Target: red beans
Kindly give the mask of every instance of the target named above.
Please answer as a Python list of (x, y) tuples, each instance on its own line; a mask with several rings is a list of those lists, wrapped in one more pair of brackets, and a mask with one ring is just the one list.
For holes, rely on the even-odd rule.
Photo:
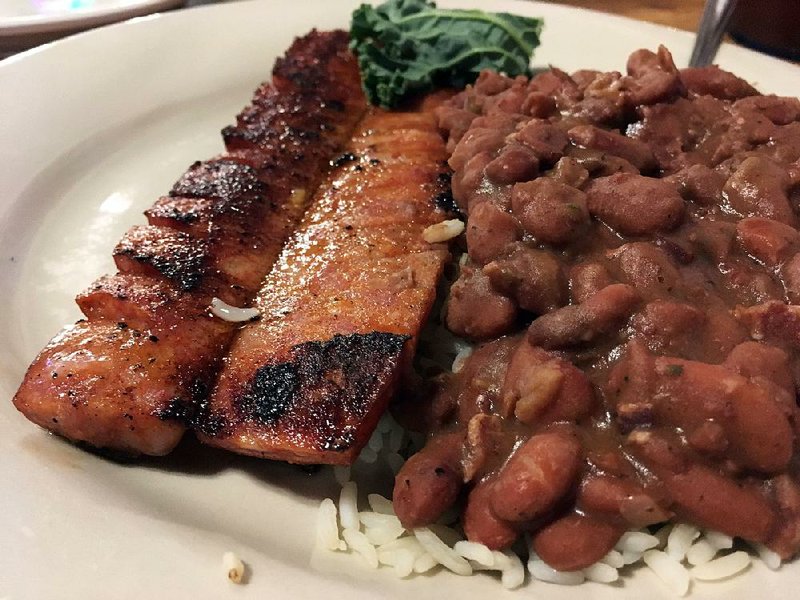
[(550, 312), (535, 320), (528, 329), (528, 339), (531, 344), (550, 349), (569, 347), (592, 342), (602, 335), (616, 331), (617, 326), (632, 313), (639, 300), (639, 296), (633, 287), (625, 284), (612, 284), (589, 297), (586, 301), (578, 305), (572, 305)]
[(586, 195), (581, 191), (550, 178), (540, 178), (535, 180), (514, 185), (512, 196), (512, 210), (524, 228), (541, 242), (556, 244), (566, 243), (583, 235), (589, 224), (589, 215), (586, 205)]
[(793, 226), (796, 220), (787, 196), (789, 182), (785, 171), (772, 161), (761, 157), (749, 157), (744, 160), (724, 186), (724, 192), (732, 208), (745, 217), (762, 217), (775, 220)]
[(558, 261), (550, 252), (531, 248), (521, 243), (517, 243), (507, 256), (493, 261), (484, 267), (484, 272), (495, 289), (504, 294), (515, 299), (520, 308), (539, 314), (543, 314), (565, 304), (567, 300), (567, 292), (566, 279)]
[(614, 229), (625, 235), (651, 235), (660, 231), (668, 231), (680, 223), (684, 212), (684, 202), (674, 186), (663, 180), (626, 173), (619, 173), (614, 175), (593, 180), (586, 189), (588, 207), (591, 214), (597, 217)]
[(509, 364), (501, 392), (501, 412), (506, 416), (515, 415), (518, 420), (524, 423), (541, 425), (559, 421), (576, 422), (589, 414), (593, 407), (595, 399), (592, 386), (584, 373), (568, 361), (555, 354), (533, 346), (523, 339), (518, 344)]
[(480, 482), (472, 489), (468, 497), (462, 519), (464, 531), (468, 540), (481, 543), (492, 549), (502, 549), (511, 545), (518, 536), (517, 530), (509, 523), (504, 521), (496, 516), (491, 507), (491, 499), (493, 494), (491, 482)]
[(568, 138), (575, 144), (582, 147), (603, 151), (626, 160), (632, 164), (640, 171), (653, 169), (656, 165), (652, 152), (647, 144), (635, 139), (627, 137), (615, 132), (601, 129), (591, 125), (580, 125), (568, 130)]
[(403, 525), (408, 529), (427, 525), (435, 521), (455, 502), (462, 485), (462, 476), (461, 460), (464, 436), (460, 433), (440, 434), (428, 442), (423, 450), (412, 456), (403, 466), (396, 477), (393, 495), (394, 508)]
[(490, 261), (503, 255), (508, 245), (518, 240), (520, 236), (519, 227), (513, 216), (489, 201), (485, 201), (478, 204), (471, 210), (467, 224), (466, 231), (467, 244), (470, 258), (480, 266)]
[(690, 465), (686, 471), (664, 476), (668, 491), (674, 500), (674, 509), (679, 516), (696, 525), (749, 540), (763, 543), (768, 540), (775, 522), (775, 512), (769, 501), (757, 488), (741, 485), (705, 467), (698, 465)]
[(583, 461), (582, 447), (575, 436), (562, 432), (549, 432), (535, 435), (519, 448), (500, 471), (492, 486), (491, 505), (494, 514), (501, 519), (512, 522), (529, 521), (551, 509), (563, 498), (574, 484)]
[(573, 571), (585, 568), (599, 561), (612, 549), (623, 533), (623, 529), (599, 518), (576, 513), (572, 513), (553, 522), (536, 533), (533, 538), (533, 549), (539, 557), (556, 570), (563, 571)]
[(533, 119), (514, 135), (514, 139), (532, 150), (541, 163), (552, 165), (562, 156), (563, 152), (569, 141), (563, 130), (546, 121)]
[(736, 239), (744, 250), (767, 266), (774, 267), (786, 260), (800, 244), (800, 234), (793, 227), (771, 219), (756, 217), (741, 219), (736, 225)]
[(486, 275), (479, 269), (471, 269), (465, 268), (459, 280), (451, 287), (446, 316), (447, 327), (455, 333), (469, 339), (486, 339), (499, 336), (510, 331), (514, 326), (517, 316), (517, 309), (513, 301), (495, 291)]

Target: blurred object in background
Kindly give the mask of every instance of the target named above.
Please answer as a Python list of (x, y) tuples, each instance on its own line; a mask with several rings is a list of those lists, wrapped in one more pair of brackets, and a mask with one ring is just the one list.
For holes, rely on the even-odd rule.
[(784, 58), (800, 62), (800, 0), (739, 0), (728, 30), (733, 39), (743, 45)]
[(712, 64), (724, 37), (738, 0), (707, 0), (698, 29), (694, 46), (689, 63), (689, 67), (704, 67)]
[(0, 57), (45, 43), (62, 37), (98, 26), (181, 6), (186, 0), (0, 0)]

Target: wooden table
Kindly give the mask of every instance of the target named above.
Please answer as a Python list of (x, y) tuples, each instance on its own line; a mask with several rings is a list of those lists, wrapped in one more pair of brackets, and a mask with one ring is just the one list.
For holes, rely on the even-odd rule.
[(560, 4), (592, 9), (692, 31), (696, 31), (703, 10), (704, 0), (561, 0)]

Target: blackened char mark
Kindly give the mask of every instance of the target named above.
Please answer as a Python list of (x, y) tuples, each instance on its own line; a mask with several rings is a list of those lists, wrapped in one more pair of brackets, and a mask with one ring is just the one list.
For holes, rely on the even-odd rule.
[(203, 377), (199, 377), (194, 379), (187, 389), (189, 396), (188, 398), (178, 397), (172, 398), (167, 404), (156, 411), (153, 415), (164, 421), (174, 420), (190, 426), (196, 421), (198, 412), (207, 402), (209, 395), (209, 382)]
[(114, 257), (121, 272), (149, 275), (159, 274), (171, 281), (182, 291), (189, 291), (195, 289), (202, 283), (206, 270), (205, 265), (207, 261), (207, 244), (202, 240), (183, 232), (160, 227), (148, 226), (136, 226), (129, 230), (114, 250)]
[(242, 421), (256, 422), (268, 428), (280, 428), (304, 437), (321, 450), (334, 451), (347, 451), (355, 442), (355, 430), (382, 391), (386, 379), (397, 369), (404, 346), (410, 336), (379, 332), (365, 334), (337, 335), (325, 342), (306, 342), (292, 348), (288, 362), (263, 366), (258, 370), (236, 405), (238, 416)]
[(273, 69), (273, 80), (275, 85), (280, 88), (286, 83), (299, 90), (308, 93), (316, 93), (323, 84), (329, 84), (330, 75), (327, 71), (327, 66), (321, 58), (348, 45), (348, 33), (341, 30), (332, 31), (319, 34), (315, 28), (310, 34), (294, 40), (293, 44), (283, 57), (277, 59)]
[(453, 197), (451, 187), (451, 172), (448, 167), (445, 167), (447, 170), (439, 174), (436, 184), (437, 188), (435, 199), (436, 206), (440, 209), (455, 217), (464, 218), (465, 216), (458, 207)]
[(259, 181), (257, 172), (251, 167), (232, 160), (215, 160), (217, 161), (196, 162), (190, 168), (175, 184), (169, 194), (174, 197), (179, 196), (194, 198), (219, 198), (228, 200), (248, 195), (259, 195), (264, 193), (265, 187), (263, 183)]

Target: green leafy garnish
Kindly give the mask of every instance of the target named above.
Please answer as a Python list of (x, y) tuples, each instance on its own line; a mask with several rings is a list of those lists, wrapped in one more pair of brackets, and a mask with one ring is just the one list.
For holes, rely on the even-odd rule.
[(543, 20), (504, 13), (488, 13), (478, 10), (450, 10), (436, 8), (435, 4), (426, 0), (390, 0), (376, 7), (364, 4), (353, 12), (351, 26), (351, 47), (358, 55), (364, 88), (370, 103), (390, 108), (408, 96), (444, 86), (461, 87), (473, 82), (481, 70), (489, 68), (514, 76), (529, 73), (530, 58), (539, 44)]

